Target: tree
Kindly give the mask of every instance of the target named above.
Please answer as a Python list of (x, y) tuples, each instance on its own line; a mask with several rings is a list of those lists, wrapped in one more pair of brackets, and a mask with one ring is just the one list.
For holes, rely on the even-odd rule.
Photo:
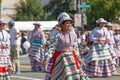
[(44, 13), (43, 9), (40, 4), (40, 0), (20, 0), (19, 4), (16, 4), (16, 10), (15, 8), (16, 12), (16, 15), (13, 15), (12, 18), (17, 21), (27, 21), (34, 20), (35, 21), (44, 20)]
[(71, 5), (70, 6), (71, 2), (72, 1), (74, 0), (50, 0), (50, 3), (48, 5), (44, 6), (44, 9), (47, 14), (47, 20), (56, 20), (56, 19), (59, 13), (60, 14), (62, 12), (67, 12), (73, 19), (73, 17), (76, 12), (77, 11), (73, 10), (70, 9)]
[(87, 0), (86, 2), (90, 4), (91, 5), (91, 9), (88, 9), (86, 13), (87, 15), (88, 22), (91, 26), (91, 24), (95, 24), (96, 19), (101, 18), (99, 17), (103, 17), (105, 20), (115, 23), (119, 23), (120, 13), (120, 7), (119, 3), (120, 5), (120, 0)]

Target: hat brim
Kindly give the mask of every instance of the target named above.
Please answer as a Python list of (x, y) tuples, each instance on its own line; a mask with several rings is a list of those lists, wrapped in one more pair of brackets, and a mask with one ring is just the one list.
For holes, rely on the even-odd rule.
[(106, 25), (106, 27), (113, 27), (113, 25)]
[(102, 23), (107, 23), (107, 21), (105, 20), (98, 20), (100, 19), (96, 20), (96, 22), (97, 24)]
[(114, 31), (116, 31), (120, 30), (120, 29), (114, 29)]
[(61, 24), (66, 21), (70, 21), (72, 24), (73, 20), (71, 18), (65, 17), (67, 18), (63, 18), (60, 22), (60, 24)]
[(99, 24), (100, 23), (107, 23), (107, 21), (102, 21), (98, 22), (95, 22)]
[(8, 23), (0, 23), (1, 24), (7, 25), (6, 24)]
[(35, 23), (32, 25), (36, 25), (41, 26), (41, 24)]

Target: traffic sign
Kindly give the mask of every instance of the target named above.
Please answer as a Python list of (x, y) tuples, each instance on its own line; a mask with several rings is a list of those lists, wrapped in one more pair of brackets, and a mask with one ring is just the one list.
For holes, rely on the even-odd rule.
[(92, 6), (88, 4), (82, 4), (81, 3), (80, 8), (86, 8), (84, 9), (89, 8)]
[(7, 10), (9, 8), (5, 7), (2, 7), (1, 10)]
[(81, 27), (81, 14), (76, 14), (74, 15), (74, 19), (75, 23), (74, 26), (79, 27)]

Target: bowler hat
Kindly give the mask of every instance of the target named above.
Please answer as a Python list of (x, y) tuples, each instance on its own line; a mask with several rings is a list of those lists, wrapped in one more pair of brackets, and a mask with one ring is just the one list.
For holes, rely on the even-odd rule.
[(7, 23), (3, 20), (5, 19), (0, 18), (0, 24), (5, 24)]
[(74, 21), (69, 17), (66, 16), (62, 17), (59, 23), (62, 24), (63, 24), (64, 21), (72, 21), (70, 22)]
[(113, 24), (110, 22), (109, 21), (106, 25), (107, 27), (111, 26), (112, 28)]
[(102, 23), (107, 23), (106, 19), (105, 21), (104, 18), (100, 18), (97, 20), (96, 21), (97, 24)]
[(41, 24), (37, 22), (36, 22), (32, 24), (35, 25), (41, 26)]

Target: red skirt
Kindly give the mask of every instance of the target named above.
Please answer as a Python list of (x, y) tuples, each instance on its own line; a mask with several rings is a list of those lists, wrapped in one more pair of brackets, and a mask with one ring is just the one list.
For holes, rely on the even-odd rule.
[(8, 69), (4, 67), (0, 67), (0, 73), (4, 73), (8, 72)]
[(0, 80), (10, 80), (10, 78), (8, 74), (8, 69), (4, 67), (0, 67)]

